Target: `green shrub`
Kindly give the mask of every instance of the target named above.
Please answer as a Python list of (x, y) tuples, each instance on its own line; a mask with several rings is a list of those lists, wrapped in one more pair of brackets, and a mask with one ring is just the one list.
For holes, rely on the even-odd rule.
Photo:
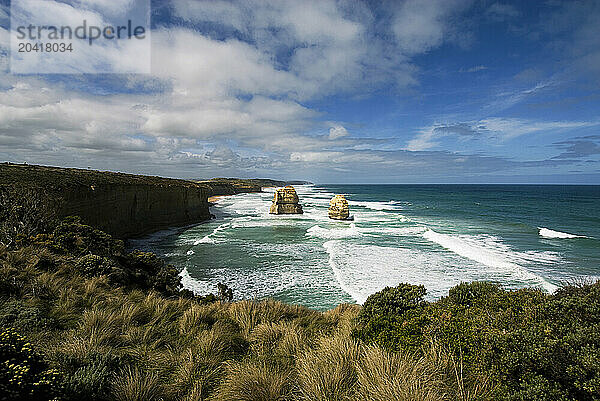
[(122, 268), (114, 268), (111, 274), (111, 279), (120, 284), (136, 287), (143, 289), (152, 289), (168, 296), (177, 295), (181, 287), (181, 279), (176, 268), (171, 265), (166, 265), (163, 260), (158, 257), (154, 254), (149, 252), (144, 252), (136, 250), (130, 253), (125, 257), (120, 260)]
[(120, 371), (125, 364), (130, 361), (110, 352), (99, 352), (93, 351), (83, 355), (83, 358), (63, 353), (55, 357), (63, 368), (64, 376), (63, 384), (64, 392), (64, 398), (68, 400), (79, 401), (100, 401), (109, 400), (114, 378)]
[(502, 290), (500, 285), (487, 282), (474, 282), (470, 283), (462, 283), (454, 287), (449, 290), (448, 300), (457, 305), (470, 306), (477, 303), (480, 303), (488, 297), (501, 292)]
[(405, 349), (416, 349), (420, 347), (423, 341), (423, 328), (427, 321), (426, 310), (427, 304), (423, 298), (426, 292), (425, 287), (407, 284), (401, 284), (396, 287), (387, 287), (383, 290), (368, 297), (358, 315), (359, 329), (354, 332), (354, 336), (368, 343), (375, 342), (384, 347), (392, 350)]
[(415, 294), (403, 284), (397, 291), (389, 288), (369, 298), (365, 304), (367, 311), (359, 313), (359, 326), (355, 333), (357, 337), (393, 350), (417, 351), (432, 341), (438, 342), (464, 363), (464, 371), (467, 376), (490, 375), (497, 389), (495, 397), (500, 400), (540, 400), (545, 399), (589, 401), (600, 399), (600, 283), (564, 287), (551, 296), (537, 289), (524, 289), (516, 291), (505, 291), (493, 283), (462, 283), (451, 289), (448, 296), (434, 303), (408, 302), (403, 298), (418, 299), (405, 294)]
[(25, 305), (22, 301), (14, 300), (9, 300), (4, 302), (0, 301), (0, 327), (12, 327), (22, 332), (35, 330), (36, 329), (45, 329), (53, 327), (56, 324), (54, 320), (48, 317), (46, 313), (37, 307)]
[(0, 332), (0, 400), (47, 400), (53, 397), (58, 391), (58, 375), (57, 371), (49, 369), (47, 363), (33, 349), (31, 344), (13, 329), (4, 327)]
[(80, 217), (74, 216), (65, 218), (54, 230), (52, 234), (52, 242), (55, 249), (75, 255), (82, 255), (91, 253), (103, 256), (117, 256), (124, 253), (124, 245), (123, 241), (114, 239), (109, 234), (82, 223)]
[(12, 187), (4, 186), (0, 186), (0, 244), (10, 248), (14, 248), (20, 246), (20, 239), (47, 233), (56, 225), (56, 211), (61, 201), (59, 197), (52, 195), (40, 187), (35, 189), (17, 186)]
[(92, 254), (87, 254), (79, 258), (76, 263), (78, 270), (84, 275), (90, 277), (108, 274), (111, 272), (111, 267), (110, 262), (108, 258)]

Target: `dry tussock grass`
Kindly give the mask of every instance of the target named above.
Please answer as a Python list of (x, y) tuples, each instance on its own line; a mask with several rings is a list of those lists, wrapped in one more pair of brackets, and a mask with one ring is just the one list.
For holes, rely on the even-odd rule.
[(294, 399), (293, 388), (292, 371), (288, 367), (266, 360), (248, 360), (240, 362), (228, 364), (226, 378), (220, 387), (214, 401), (286, 401)]
[(338, 335), (321, 339), (317, 348), (307, 352), (298, 358), (297, 364), (299, 389), (304, 399), (314, 401), (345, 401), (353, 399), (356, 390), (357, 374), (357, 366), (360, 359), (360, 348), (357, 342), (348, 337)]
[(137, 368), (130, 368), (124, 370), (115, 380), (113, 386), (113, 396), (115, 400), (122, 401), (157, 401), (161, 399), (162, 391), (161, 385), (159, 377), (156, 373), (152, 372), (143, 371)]

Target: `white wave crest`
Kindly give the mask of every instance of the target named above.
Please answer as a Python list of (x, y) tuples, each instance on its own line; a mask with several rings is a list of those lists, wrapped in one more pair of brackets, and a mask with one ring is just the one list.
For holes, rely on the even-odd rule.
[(306, 235), (325, 239), (339, 239), (346, 238), (357, 237), (361, 236), (361, 232), (353, 222), (349, 227), (345, 228), (335, 228), (329, 229), (321, 227), (317, 225), (311, 227), (307, 230)]
[(394, 201), (383, 202), (375, 201), (349, 201), (349, 206), (361, 206), (370, 209), (379, 211), (388, 210), (397, 210), (401, 209), (400, 205)]
[(520, 280), (536, 282), (549, 292), (555, 291), (557, 287), (542, 277), (535, 274), (522, 267), (523, 264), (528, 264), (532, 262), (543, 262), (547, 263), (553, 260), (557, 261), (551, 253), (529, 252), (518, 252), (514, 251), (494, 237), (486, 236), (477, 237), (465, 235), (456, 235), (440, 234), (430, 229), (422, 234), (424, 238), (437, 244), (465, 258), (475, 261), (495, 270), (496, 274), (506, 272), (510, 276), (515, 276)]
[(230, 227), (230, 223), (223, 223), (214, 229), (212, 233), (209, 234), (198, 240), (194, 241), (193, 245), (198, 245), (204, 243), (208, 243), (210, 244), (215, 243), (215, 239), (213, 237), (221, 231), (222, 231)]
[(429, 299), (435, 299), (447, 294), (448, 289), (464, 281), (470, 281), (481, 278), (484, 273), (476, 264), (468, 261), (460, 260), (452, 254), (433, 252), (426, 252), (416, 249), (355, 244), (340, 240), (329, 240), (323, 245), (329, 256), (329, 265), (340, 288), (350, 295), (356, 302), (362, 304), (368, 296), (388, 286), (395, 286), (402, 282), (424, 285), (427, 289)]
[(362, 232), (377, 234), (383, 234), (397, 236), (405, 236), (418, 235), (424, 233), (428, 228), (421, 226), (410, 226), (408, 227), (378, 227), (361, 229)]
[(541, 237), (550, 238), (561, 239), (584, 238), (588, 238), (588, 237), (580, 235), (571, 234), (553, 230), (547, 228), (539, 227), (539, 234)]
[(207, 282), (198, 280), (191, 277), (186, 267), (178, 274), (181, 278), (182, 287), (191, 291), (197, 295), (205, 295), (209, 293), (214, 290), (212, 285)]

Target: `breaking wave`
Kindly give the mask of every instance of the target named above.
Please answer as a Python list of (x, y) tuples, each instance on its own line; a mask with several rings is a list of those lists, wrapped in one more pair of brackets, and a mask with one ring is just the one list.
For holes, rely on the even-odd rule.
[(546, 252), (516, 252), (506, 245), (500, 242), (497, 238), (489, 236), (483, 236), (477, 237), (465, 235), (456, 235), (440, 234), (430, 229), (422, 234), (424, 238), (437, 244), (465, 258), (475, 261), (495, 270), (499, 273), (505, 271), (511, 275), (516, 275), (519, 279), (537, 282), (547, 291), (552, 292), (557, 289), (557, 286), (549, 282), (542, 277), (527, 270), (522, 265), (537, 262), (553, 263), (557, 261), (556, 255)]
[(588, 237), (580, 235), (576, 235), (562, 232), (553, 230), (546, 228), (540, 227), (539, 230), (539, 234), (541, 237), (550, 238), (566, 239), (581, 238), (588, 238)]

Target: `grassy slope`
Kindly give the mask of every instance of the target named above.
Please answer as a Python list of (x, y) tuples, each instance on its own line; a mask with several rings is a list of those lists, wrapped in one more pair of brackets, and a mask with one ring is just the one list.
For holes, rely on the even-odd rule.
[[(399, 399), (430, 400), (454, 400), (463, 383), (455, 374), (455, 362), (438, 348), (430, 349), (421, 357), (391, 352), (355, 341), (351, 335), (360, 306), (342, 305), (325, 313), (269, 300), (225, 302), (207, 298), (190, 297), (190, 293), (178, 293), (171, 283), (179, 280), (176, 273), (148, 254), (124, 254), (121, 243), (92, 228), (70, 220), (51, 233), (24, 240), (13, 250), (0, 249), (0, 355), (11, 345), (19, 351), (12, 360), (0, 365), (0, 392), (35, 390), (40, 400), (51, 395), (67, 400), (387, 400)], [(25, 375), (14, 373), (14, 366), (31, 366), (29, 347), (43, 360), (43, 368), (33, 369)], [(21, 384), (15, 387), (2, 382), (15, 377)], [(21, 341), (12, 334), (13, 329), (28, 337)]]

